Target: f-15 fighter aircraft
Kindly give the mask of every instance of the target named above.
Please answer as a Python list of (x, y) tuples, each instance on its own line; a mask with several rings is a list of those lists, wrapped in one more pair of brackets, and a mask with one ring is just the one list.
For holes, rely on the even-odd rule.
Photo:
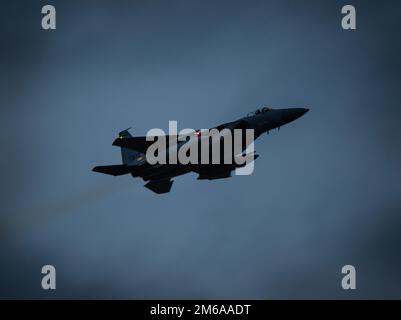
[[(113, 145), (120, 147), (122, 156), (122, 164), (117, 165), (97, 166), (93, 168), (93, 171), (115, 176), (130, 174), (135, 178), (140, 176), (146, 182), (145, 187), (159, 194), (170, 192), (173, 182), (171, 178), (191, 172), (197, 173), (199, 180), (207, 179), (208, 180), (221, 179), (231, 177), (232, 171), (249, 163), (248, 161), (238, 164), (239, 161), (223, 162), (206, 162), (194, 163), (192, 162), (184, 164), (180, 162), (170, 163), (153, 163), (153, 161), (149, 161), (148, 152), (155, 139), (149, 139), (149, 137), (133, 137), (127, 129), (119, 133), (118, 137), (113, 143)], [(302, 108), (272, 109), (268, 107), (264, 107), (250, 113), (244, 117), (232, 122), (225, 123), (213, 128), (220, 132), (224, 131), (230, 133), (236, 130), (247, 131), (251, 130), (254, 141), (263, 134), (277, 128), (289, 123), (303, 116), (310, 109)], [(166, 136), (166, 146), (163, 151), (158, 150), (159, 156), (162, 151), (166, 154), (166, 158), (170, 158), (172, 149), (177, 152), (187, 144), (191, 143), (198, 142), (206, 136), (202, 130), (195, 130), (190, 140), (189, 138), (175, 140), (175, 144), (171, 143), (171, 136)], [(231, 158), (234, 160), (241, 156), (246, 160), (254, 161), (259, 156), (253, 152), (246, 154), (233, 154)], [(249, 146), (249, 142), (244, 140), (244, 136), (241, 136), (241, 153), (245, 151)], [(224, 153), (219, 149), (219, 159), (224, 158)], [(218, 140), (220, 144), (225, 135), (221, 135)], [(212, 138), (208, 137), (206, 139), (210, 140)], [(199, 149), (200, 154), (203, 149)], [(212, 145), (206, 148), (212, 148)], [(159, 139), (160, 137), (152, 137)]]

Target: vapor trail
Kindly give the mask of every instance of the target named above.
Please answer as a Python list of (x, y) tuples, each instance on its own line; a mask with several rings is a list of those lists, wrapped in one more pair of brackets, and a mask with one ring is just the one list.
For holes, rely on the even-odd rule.
[(72, 211), (92, 203), (103, 197), (110, 195), (114, 192), (121, 192), (124, 185), (128, 184), (129, 180), (117, 179), (109, 183), (93, 186), (52, 202), (44, 204), (40, 206), (23, 208), (14, 210), (10, 210), (3, 221), (0, 231), (0, 238), (2, 240), (11, 236), (19, 237), (23, 231), (27, 231), (34, 226), (42, 223), (46, 223), (51, 220), (59, 217)]

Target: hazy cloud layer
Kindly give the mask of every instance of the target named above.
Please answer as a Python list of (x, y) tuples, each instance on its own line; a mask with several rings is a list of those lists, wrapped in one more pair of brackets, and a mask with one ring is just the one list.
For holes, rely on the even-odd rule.
[[(352, 1), (357, 9), (357, 30), (349, 33), (340, 28), (342, 1), (52, 1), (57, 10), (57, 31), (45, 32), (40, 27), (42, 1), (5, 1), (0, 14), (3, 49), (0, 53), (2, 171), (1, 176), (0, 251), (2, 258), (0, 296), (4, 298), (206, 298), (400, 298), (401, 193), (400, 62), (401, 47), (399, 42), (401, 3), (394, 1)], [(117, 132), (133, 125), (134, 134), (143, 135), (152, 127), (168, 128), (168, 120), (178, 120), (180, 128), (205, 128), (240, 117), (263, 105), (278, 107), (310, 107), (311, 111), (299, 120), (259, 139), (254, 147), (261, 156), (256, 163), (254, 175), (213, 182), (196, 181), (196, 175), (177, 177), (170, 194), (159, 196), (142, 187), (143, 183), (130, 177), (115, 178), (90, 172), (94, 165), (120, 163), (119, 149), (110, 146)], [(54, 264), (58, 275), (56, 292), (44, 292), (40, 287), (40, 269), (45, 264)], [(341, 266), (352, 263), (357, 269), (357, 291), (347, 293), (340, 288)]]

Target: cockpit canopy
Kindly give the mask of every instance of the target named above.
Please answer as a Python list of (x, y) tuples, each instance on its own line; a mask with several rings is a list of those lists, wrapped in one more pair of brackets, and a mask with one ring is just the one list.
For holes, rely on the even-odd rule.
[(273, 110), (272, 108), (268, 107), (263, 107), (247, 114), (248, 117), (254, 116), (262, 113), (268, 112)]

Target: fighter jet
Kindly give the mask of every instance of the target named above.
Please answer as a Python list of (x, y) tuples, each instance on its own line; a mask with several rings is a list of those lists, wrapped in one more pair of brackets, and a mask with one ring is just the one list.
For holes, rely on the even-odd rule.
[[(147, 158), (147, 149), (155, 142), (143, 137), (133, 137), (128, 130), (121, 131), (113, 143), (113, 145), (121, 148), (122, 164), (116, 165), (97, 166), (92, 169), (95, 172), (116, 176), (131, 174), (134, 178), (139, 177), (146, 181), (145, 187), (158, 194), (161, 194), (170, 192), (173, 182), (172, 178), (191, 172), (198, 173), (198, 180), (211, 180), (228, 178), (232, 176), (232, 171), (239, 167), (244, 166), (244, 164), (239, 165), (234, 161), (230, 164), (214, 164), (210, 162), (209, 164), (194, 164), (190, 163), (186, 164), (179, 163), (175, 164), (150, 164)], [(310, 109), (304, 108), (275, 109), (268, 107), (263, 107), (237, 120), (219, 125), (213, 128), (220, 131), (226, 129), (230, 131), (253, 129), (254, 137), (255, 140), (263, 134), (287, 124), (303, 116)], [(178, 151), (185, 143), (189, 143), (188, 139), (182, 142), (177, 142), (175, 147)], [(202, 135), (202, 131), (197, 130), (193, 133), (200, 138)], [(242, 147), (242, 151), (245, 151), (248, 146), (245, 142)], [(252, 160), (255, 160), (260, 155), (252, 154)], [(166, 147), (167, 151), (172, 148), (168, 144)]]

